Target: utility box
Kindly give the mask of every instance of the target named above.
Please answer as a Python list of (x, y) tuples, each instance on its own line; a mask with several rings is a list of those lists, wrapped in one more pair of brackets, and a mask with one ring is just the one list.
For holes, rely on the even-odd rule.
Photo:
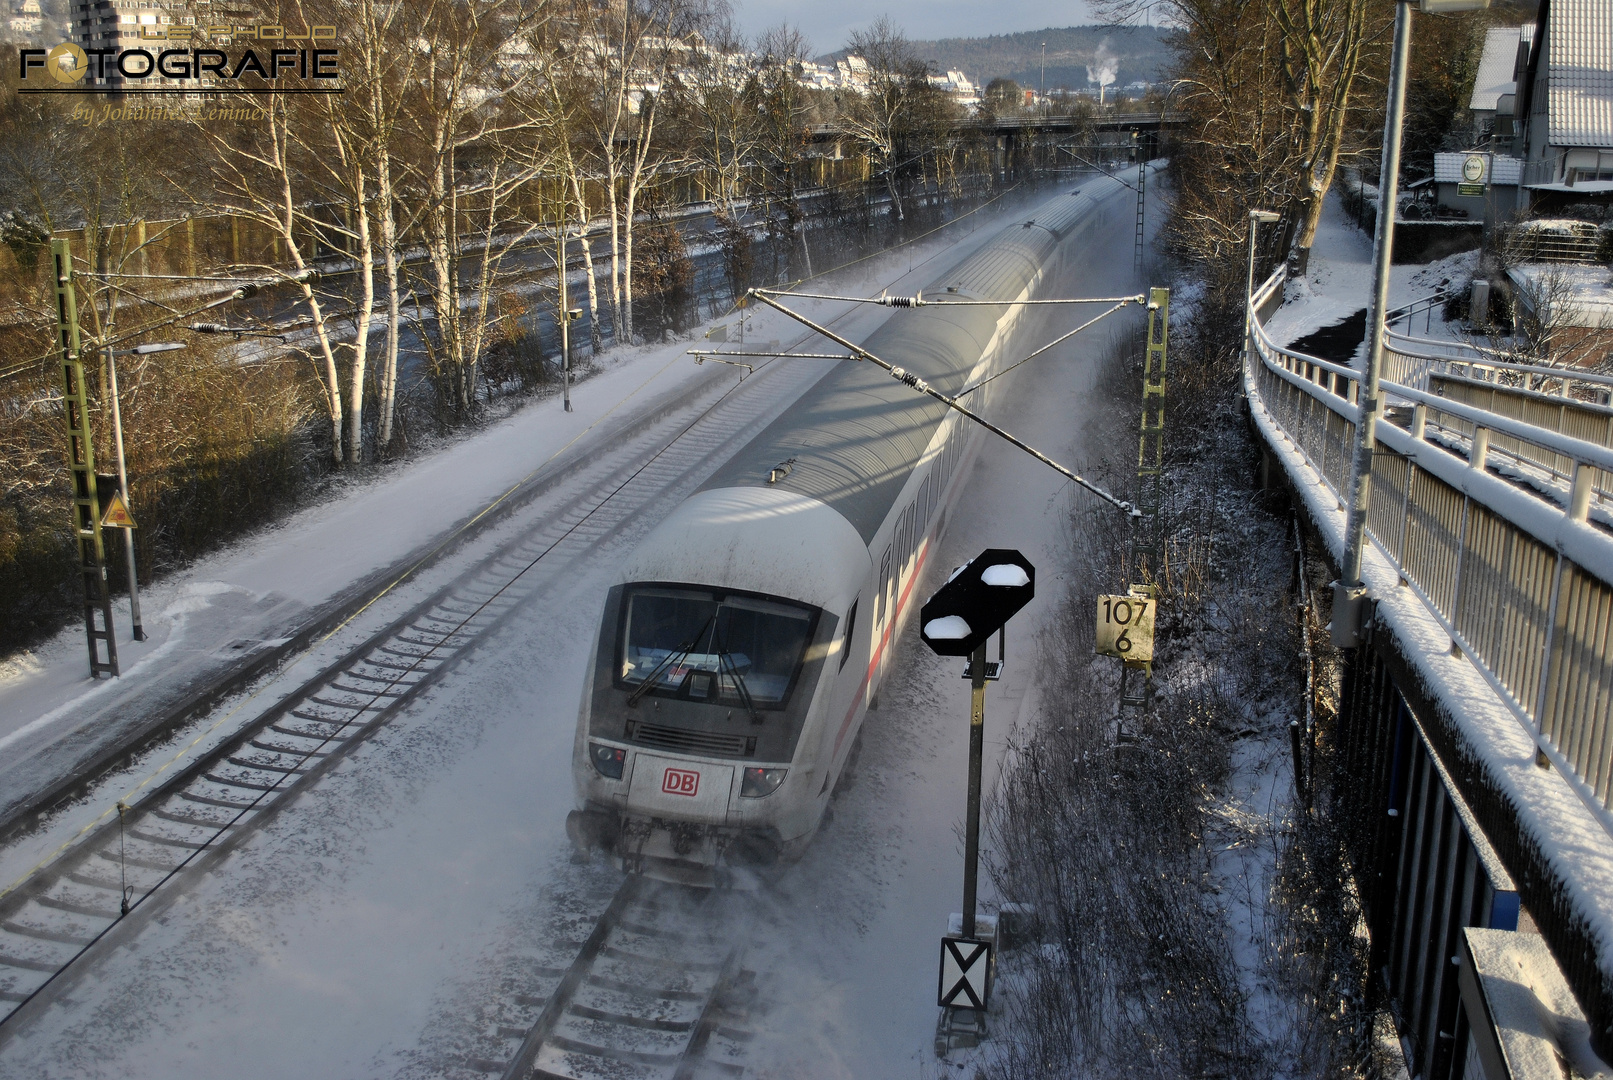
[(1469, 301), (1469, 324), (1475, 328), (1486, 327), (1489, 323), (1490, 283), (1487, 279), (1475, 278), (1471, 283), (1471, 289)]

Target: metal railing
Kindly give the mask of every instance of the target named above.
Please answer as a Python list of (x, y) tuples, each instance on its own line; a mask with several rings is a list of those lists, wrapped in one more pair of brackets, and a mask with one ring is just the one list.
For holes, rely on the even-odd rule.
[(1613, 405), (1613, 376), (1572, 368), (1536, 364), (1528, 358), (1457, 341), (1423, 338), (1400, 333), (1390, 329), (1385, 336), (1384, 376), (1419, 389), (1429, 389), (1426, 380), (1431, 373), (1456, 376), (1509, 388), (1546, 394), (1578, 402), (1604, 406)]
[(1404, 320), (1408, 331), (1412, 328), (1416, 314), (1425, 314), (1425, 334), (1430, 329), (1432, 312), (1436, 308), (1443, 306), (1451, 294), (1450, 290), (1441, 290), (1395, 309), (1389, 310), (1386, 314), (1386, 325), (1391, 327)]
[[(1366, 530), (1374, 545), (1508, 707), (1608, 830), (1613, 833), (1613, 537), (1587, 520), (1596, 487), (1606, 490), (1613, 467), (1613, 448), (1387, 378), (1382, 385), (1389, 398), (1412, 404), (1408, 426), (1379, 423)], [(1275, 345), (1253, 317), (1245, 372), (1246, 388), (1320, 477), (1343, 510), (1358, 413), (1358, 375), (1354, 370)], [(1551, 475), (1566, 477), (1565, 491), (1546, 483), (1526, 489), (1488, 471), (1489, 452), (1501, 440), (1511, 440), (1512, 453), (1529, 463), (1551, 456)], [(1249, 299), (1258, 313), (1282, 283), (1276, 275)], [(1429, 436), (1464, 436), (1469, 456), (1465, 459)]]

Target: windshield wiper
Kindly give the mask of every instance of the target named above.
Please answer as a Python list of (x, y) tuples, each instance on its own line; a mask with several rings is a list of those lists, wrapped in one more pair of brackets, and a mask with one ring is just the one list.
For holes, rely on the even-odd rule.
[(627, 706), (634, 707), (653, 687), (655, 682), (663, 672), (688, 656), (713, 624), (717, 614), (714, 612), (694, 637), (684, 644), (675, 652), (669, 654), (640, 684), (628, 697)]
[(753, 724), (759, 724), (763, 722), (745, 683), (731, 654), (723, 649), (718, 649), (719, 664), (725, 664), (734, 681), (734, 685), (742, 703), (748, 712)]

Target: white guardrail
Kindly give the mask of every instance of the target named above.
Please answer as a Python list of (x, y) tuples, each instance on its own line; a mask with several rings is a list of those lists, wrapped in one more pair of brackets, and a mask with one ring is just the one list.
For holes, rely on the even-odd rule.
[[(1613, 504), (1603, 505), (1613, 486), (1613, 409), (1590, 398), (1613, 389), (1613, 379), (1505, 361), (1454, 342), (1427, 342), (1391, 333), (1387, 341), (1384, 387), (1390, 414), (1377, 426), (1367, 530), (1371, 540), (1603, 822), (1613, 832), (1613, 534), (1597, 524), (1613, 522)], [(1285, 282), (1281, 269), (1253, 294), (1247, 386), (1343, 506), (1355, 438), (1359, 374), (1353, 369), (1278, 346), (1267, 336), (1259, 316)], [(1553, 397), (1540, 391), (1549, 379), (1566, 388)], [(1529, 423), (1538, 412), (1551, 423)]]

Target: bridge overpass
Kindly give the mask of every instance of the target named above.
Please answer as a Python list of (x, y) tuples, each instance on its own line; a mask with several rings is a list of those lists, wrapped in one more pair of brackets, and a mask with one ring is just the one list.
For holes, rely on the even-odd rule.
[[(1373, 453), (1365, 567), (1370, 609), (1364, 643), (1347, 652), (1332, 756), (1347, 849), (1370, 935), (1370, 983), (1395, 1014), (1410, 1074), (1423, 1080), (1560, 1076), (1556, 1054), (1590, 1075), (1606, 1075), (1613, 1056), (1613, 377), (1525, 364), (1468, 346), (1389, 333), (1386, 343), (1385, 411)], [(1249, 418), (1263, 445), (1263, 476), (1286, 486), (1337, 570), (1344, 551), (1345, 510), (1359, 402), (1356, 370), (1275, 345), (1262, 325), (1282, 300), (1282, 270), (1252, 293), (1243, 378)]]

